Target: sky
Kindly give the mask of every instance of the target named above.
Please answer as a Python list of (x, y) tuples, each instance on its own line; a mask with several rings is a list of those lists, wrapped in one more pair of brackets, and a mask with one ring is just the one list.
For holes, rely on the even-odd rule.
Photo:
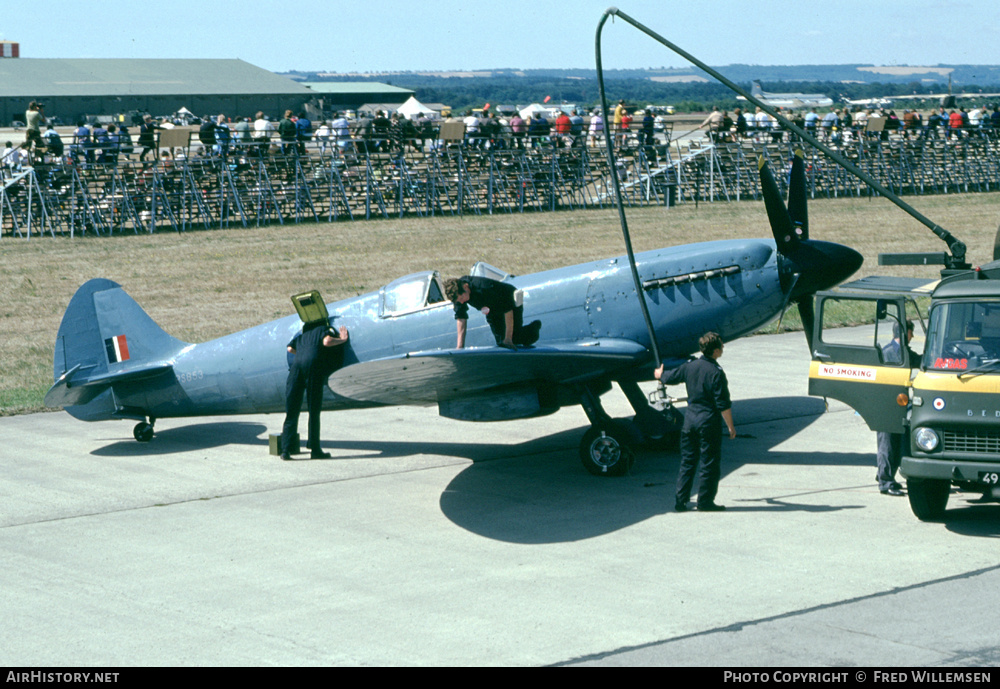
[[(19, 42), (22, 58), (237, 58), (274, 72), (301, 71), (360, 72), (466, 70), (497, 68), (594, 68), (594, 41), (599, 20), (609, 5), (606, 0), (502, 0), (490, 2), (439, 0), (428, 2), (384, 0), (373, 6), (358, 2), (280, 3), (245, 0), (235, 3), (193, 0), (107, 5), (51, 0), (28, 11), (24, 5), (0, 18), (0, 39)], [(620, 4), (619, 9), (713, 67), (736, 63), (767, 65), (860, 63), (882, 65), (1000, 64), (1000, 3), (990, 0), (936, 2), (868, 0), (809, 1), (752, 0), (673, 3), (662, 0), (633, 0)], [(602, 35), (604, 68), (686, 67), (688, 63), (624, 22), (609, 20)]]

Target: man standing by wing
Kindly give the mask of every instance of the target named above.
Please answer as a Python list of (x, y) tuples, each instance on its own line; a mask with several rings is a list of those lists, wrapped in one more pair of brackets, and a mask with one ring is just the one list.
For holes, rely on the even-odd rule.
[(722, 421), (726, 424), (730, 438), (736, 437), (727, 378), (717, 361), (723, 353), (723, 343), (718, 333), (708, 332), (699, 339), (699, 347), (703, 357), (688, 361), (677, 368), (665, 372), (662, 363), (654, 372), (655, 377), (668, 385), (685, 383), (688, 399), (680, 440), (681, 462), (676, 486), (675, 512), (687, 512), (695, 472), (699, 465), (698, 511), (723, 511), (725, 507), (715, 503), (721, 471)]
[(331, 455), (323, 451), (320, 444), (320, 418), (324, 385), (330, 375), (342, 365), (345, 345), (349, 336), (346, 327), (340, 326), (339, 332), (330, 327), (328, 321), (306, 323), (301, 333), (297, 334), (287, 346), (288, 353), (293, 356), (286, 385), (286, 412), (281, 441), (281, 460), (291, 460), (292, 441), (298, 429), (298, 422), (304, 393), (308, 404), (308, 441), (312, 459), (328, 459)]

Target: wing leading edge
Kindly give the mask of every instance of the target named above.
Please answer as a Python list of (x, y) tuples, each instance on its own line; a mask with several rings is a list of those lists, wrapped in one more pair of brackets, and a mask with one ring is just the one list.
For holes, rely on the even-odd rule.
[(555, 384), (572, 385), (633, 367), (649, 359), (649, 349), (633, 341), (622, 339), (591, 339), (572, 343), (549, 345), (515, 351), (494, 347), (418, 352), (351, 365), (335, 372), (327, 383), (335, 394), (358, 401), (395, 405), (440, 403), (503, 388), (527, 384)]

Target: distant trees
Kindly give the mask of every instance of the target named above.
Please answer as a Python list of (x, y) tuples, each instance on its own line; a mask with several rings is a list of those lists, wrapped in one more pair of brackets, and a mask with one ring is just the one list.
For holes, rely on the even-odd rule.
[[(399, 73), (366, 79), (355, 76), (332, 79), (351, 81), (381, 81), (414, 90), (419, 101), (447, 103), (456, 111), (481, 107), (488, 102), (492, 104), (526, 105), (550, 97), (552, 103), (568, 102), (590, 109), (599, 103), (599, 89), (593, 70), (526, 70), (522, 76), (511, 71), (494, 71), (494, 76), (473, 78), (429, 76), (415, 73)], [(649, 104), (672, 105), (680, 112), (706, 111), (717, 105), (730, 111), (739, 104), (735, 94), (722, 84), (712, 81), (667, 82), (650, 79), (658, 74), (638, 70), (621, 70), (605, 76), (609, 101), (616, 102), (620, 99), (639, 107)], [(844, 98), (862, 99), (913, 94), (917, 96), (941, 92), (947, 88), (944, 84), (912, 81), (897, 83), (846, 83), (842, 81), (761, 81), (764, 91), (784, 92), (823, 93), (838, 103)], [(1000, 92), (1000, 84), (983, 86), (963, 84), (954, 88), (963, 92)], [(739, 84), (749, 92), (752, 85), (748, 82)]]

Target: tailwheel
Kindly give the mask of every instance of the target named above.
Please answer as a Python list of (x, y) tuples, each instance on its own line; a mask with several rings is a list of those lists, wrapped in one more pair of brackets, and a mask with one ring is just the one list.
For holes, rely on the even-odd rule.
[(133, 437), (139, 442), (148, 442), (153, 438), (154, 432), (153, 422), (142, 421), (137, 424), (136, 425), (133, 430)]
[(631, 447), (632, 434), (625, 424), (613, 421), (592, 426), (584, 435), (580, 447), (580, 455), (584, 466), (592, 474), (600, 476), (621, 476), (627, 474), (634, 464), (634, 454)]

